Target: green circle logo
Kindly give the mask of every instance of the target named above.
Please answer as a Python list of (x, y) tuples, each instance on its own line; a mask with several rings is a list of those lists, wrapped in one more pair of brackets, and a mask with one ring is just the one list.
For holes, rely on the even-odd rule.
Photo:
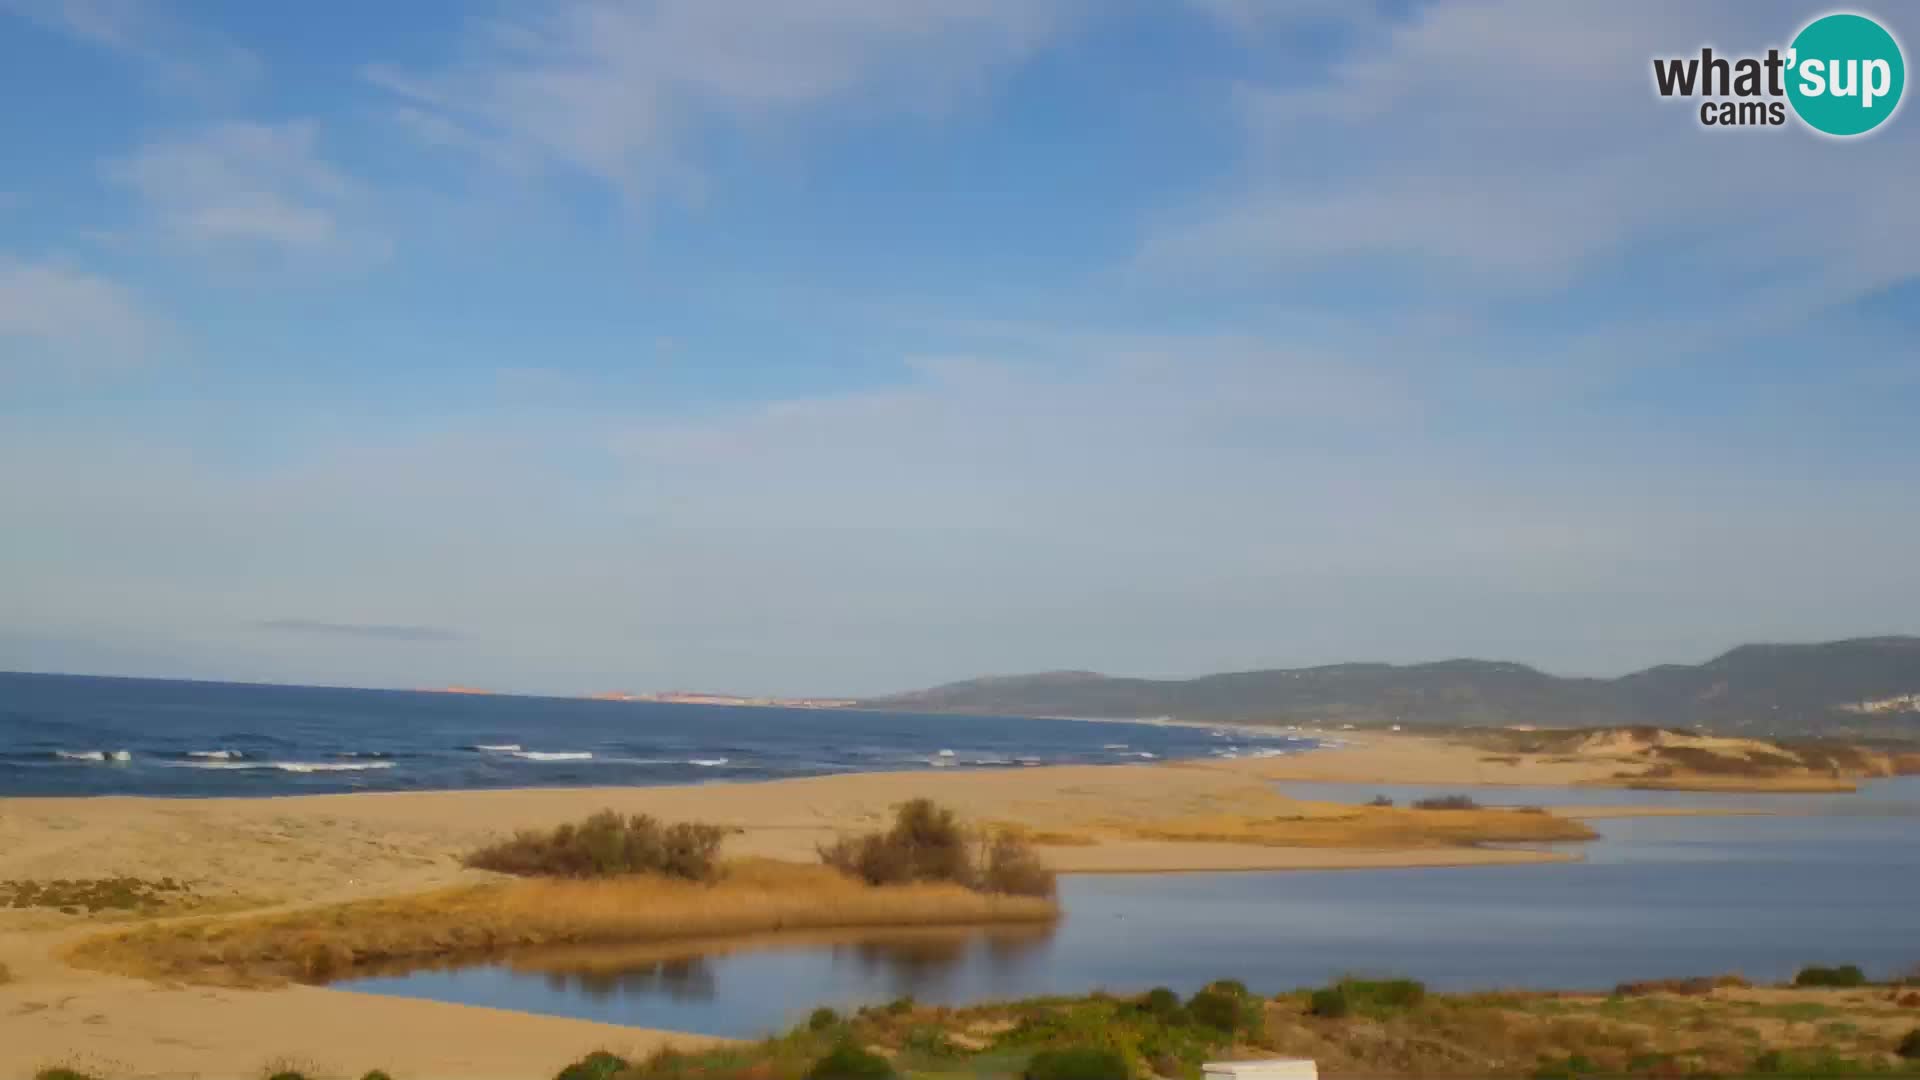
[(1787, 93), (1794, 110), (1805, 123), (1824, 134), (1843, 137), (1863, 134), (1880, 125), (1895, 112), (1904, 88), (1904, 59), (1894, 36), (1873, 20), (1857, 14), (1843, 13), (1821, 17), (1802, 29), (1791, 44)]

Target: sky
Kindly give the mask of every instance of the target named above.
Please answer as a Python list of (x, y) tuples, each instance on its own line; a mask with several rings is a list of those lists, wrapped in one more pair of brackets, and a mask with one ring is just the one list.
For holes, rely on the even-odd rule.
[[(1160, 677), (1353, 660), (1511, 659), (1574, 675), (1703, 660), (1735, 644), (1920, 631), (1920, 120), (1909, 105), (1869, 137), (1830, 140), (1800, 126), (1716, 131), (1652, 89), (1651, 58), (1782, 46), (1824, 7), (1800, 3), (1347, 2), (1339, 0), (687, 0), (263, 4), (234, 0), (0, 0), (0, 496), (0, 669), (565, 693), (688, 688), (783, 694), (875, 694), (983, 674), (1068, 668)], [(1920, 42), (1920, 12), (1882, 4), (1883, 24)]]

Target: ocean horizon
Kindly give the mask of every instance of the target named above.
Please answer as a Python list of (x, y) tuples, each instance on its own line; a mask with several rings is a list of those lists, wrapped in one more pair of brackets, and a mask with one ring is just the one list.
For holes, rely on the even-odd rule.
[(886, 771), (997, 768), (1273, 755), (1310, 750), (1319, 743), (1309, 737), (1141, 722), (909, 713), (866, 710), (694, 704), (428, 691), (210, 682), (105, 676), (0, 673), (0, 796), (143, 795), (201, 797), (534, 787), (650, 786)]

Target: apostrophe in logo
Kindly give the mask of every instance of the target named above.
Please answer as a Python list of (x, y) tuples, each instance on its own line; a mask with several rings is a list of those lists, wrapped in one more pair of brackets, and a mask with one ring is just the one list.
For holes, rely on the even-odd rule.
[(1855, 13), (1835, 13), (1818, 18), (1801, 29), (1787, 49), (1769, 48), (1763, 56), (1719, 57), (1707, 46), (1697, 56), (1653, 59), (1654, 87), (1661, 97), (1703, 98), (1697, 113), (1703, 127), (1784, 126), (1789, 109), (1813, 130), (1836, 137), (1858, 136), (1877, 128), (1896, 112), (1905, 86), (1904, 60), (1897, 40), (1875, 20)]
[(1807, 125), (1831, 136), (1854, 136), (1870, 131), (1888, 119), (1898, 106), (1904, 87), (1904, 60), (1897, 41), (1880, 24), (1859, 14), (1830, 14), (1809, 24), (1796, 36), (1788, 53), (1789, 77), (1787, 91), (1794, 110)]

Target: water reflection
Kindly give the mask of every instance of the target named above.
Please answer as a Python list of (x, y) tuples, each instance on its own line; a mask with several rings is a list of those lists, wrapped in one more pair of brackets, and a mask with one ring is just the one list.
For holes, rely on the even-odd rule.
[(499, 951), (363, 968), (341, 988), (444, 1000), (460, 1000), (630, 1024), (739, 1035), (762, 1033), (788, 1025), (819, 1003), (850, 1007), (910, 996), (929, 1001), (955, 1002), (1016, 993), (1043, 959), (1058, 929), (1055, 923), (982, 927), (783, 933), (655, 945), (553, 947)]
[(605, 1001), (618, 997), (651, 997), (663, 995), (676, 1002), (712, 1001), (716, 996), (716, 977), (712, 967), (705, 957), (692, 956), (655, 962), (623, 970), (547, 971), (543, 980), (548, 990), (556, 992), (577, 992), (595, 1001)]

